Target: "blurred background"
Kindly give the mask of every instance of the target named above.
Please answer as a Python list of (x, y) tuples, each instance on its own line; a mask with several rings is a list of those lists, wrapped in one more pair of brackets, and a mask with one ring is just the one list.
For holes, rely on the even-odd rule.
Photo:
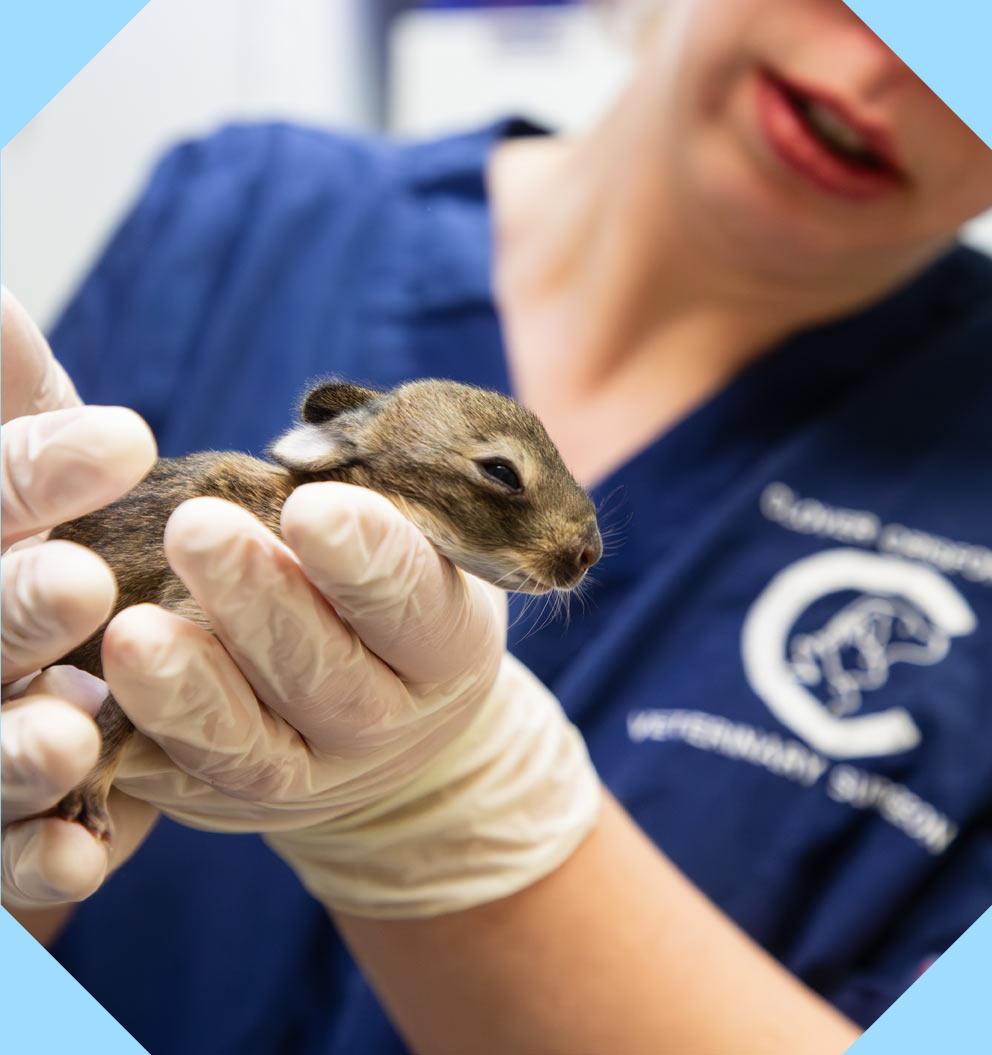
[[(622, 83), (630, 63), (619, 31), (603, 15), (608, 4), (568, 0), (487, 0), (153, 0), (3, 151), (0, 173), (0, 266), (4, 278), (44, 329), (49, 327), (140, 188), (156, 159), (173, 143), (230, 121), (278, 118), (318, 125), (422, 137), (467, 128), (513, 111), (561, 128), (577, 127), (596, 118)], [(992, 214), (971, 225), (966, 237), (992, 251)]]

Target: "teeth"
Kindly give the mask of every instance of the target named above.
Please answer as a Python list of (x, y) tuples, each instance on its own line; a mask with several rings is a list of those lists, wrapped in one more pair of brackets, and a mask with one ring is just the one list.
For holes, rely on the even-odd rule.
[(804, 108), (805, 117), (814, 130), (831, 144), (845, 152), (854, 155), (864, 155), (872, 153), (867, 140), (838, 115), (836, 111), (816, 101), (807, 104)]

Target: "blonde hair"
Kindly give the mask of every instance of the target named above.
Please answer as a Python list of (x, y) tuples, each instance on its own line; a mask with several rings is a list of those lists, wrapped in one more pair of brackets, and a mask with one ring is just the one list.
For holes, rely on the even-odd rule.
[(638, 41), (646, 28), (657, 18), (666, 0), (591, 0), (592, 4), (601, 15), (612, 33), (628, 43)]

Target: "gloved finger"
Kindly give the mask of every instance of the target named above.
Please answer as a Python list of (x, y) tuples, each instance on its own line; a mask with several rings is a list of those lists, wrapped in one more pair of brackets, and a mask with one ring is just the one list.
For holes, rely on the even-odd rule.
[(120, 497), (143, 477), (155, 460), (155, 445), (149, 428), (137, 414), (122, 407), (76, 407), (14, 419), (5, 425), (2, 455), (3, 501), (3, 547), (51, 526), (87, 513)]
[(3, 682), (9, 682), (56, 661), (95, 632), (112, 611), (116, 595), (116, 584), (111, 570), (101, 558), (86, 548), (64, 540), (53, 540), (8, 554), (2, 561), (2, 587), (4, 598), (2, 617), (2, 650)]
[(198, 498), (186, 502), (172, 514), (165, 533), (165, 550), (170, 562), (204, 610), (214, 630), (260, 699), (302, 734), (315, 749), (331, 751), (350, 745), (359, 733), (384, 735), (417, 715), (406, 688), (379, 658), (370, 652), (313, 587), (286, 546), (244, 509), (218, 499)]
[(107, 684), (99, 678), (71, 665), (55, 665), (47, 668), (30, 679), (11, 705), (19, 704), (34, 697), (56, 697), (74, 706), (90, 716), (95, 718), (109, 691)]
[(296, 731), (261, 705), (232, 659), (212, 634), (183, 618), (152, 605), (138, 605), (118, 613), (105, 630), (103, 649), (104, 675), (117, 702), (140, 731), (158, 745), (180, 769), (231, 795), (264, 794), (294, 766), (305, 772), (310, 764), (310, 752)]
[(101, 739), (93, 719), (82, 709), (63, 699), (47, 696), (31, 696), (5, 705), (0, 716), (0, 769), (2, 817), (5, 824), (45, 811), (53, 806), (84, 777), (96, 763)]
[(489, 589), (480, 580), (457, 571), (386, 498), (366, 489), (338, 483), (316, 483), (299, 486), (283, 505), (282, 533), (310, 580), (366, 645), (408, 683), (436, 683), (492, 668), (493, 676), (502, 653), (503, 616)]
[(2, 545), (4, 549), (23, 538), (106, 505), (130, 490), (150, 470), (156, 455), (155, 443), (147, 424), (135, 413), (123, 407), (76, 407), (13, 419), (4, 426), (2, 454)]
[[(134, 801), (153, 804), (155, 808), (181, 822), (194, 827), (210, 827), (209, 819), (222, 820), (222, 825), (214, 825), (226, 831), (255, 831), (259, 830), (258, 811), (248, 796), (240, 798), (226, 793), (220, 785), (216, 787), (195, 773), (194, 766), (209, 756), (209, 751), (195, 745), (175, 744), (179, 758), (185, 758), (193, 771), (188, 772), (150, 735), (137, 728), (118, 767), (113, 794), (118, 791)], [(165, 740), (171, 743), (171, 738), (166, 735)]]
[[(83, 778), (97, 759), (100, 737), (92, 718), (107, 696), (105, 682), (71, 666), (51, 667), (30, 682), (23, 696), (3, 707), (0, 768), (4, 822), (2, 857), (3, 902), (9, 907), (35, 907), (83, 899), (97, 889), (108, 872), (106, 845), (81, 826), (58, 818), (33, 816), (48, 809)], [(154, 808), (113, 789), (108, 802), (115, 829), (108, 867), (115, 868), (133, 853), (158, 815)]]
[(52, 817), (31, 819), (12, 824), (4, 829), (2, 856), (3, 903), (7, 907), (37, 908), (59, 903), (80, 901), (92, 894), (102, 883), (108, 874), (130, 858), (143, 841), (159, 814), (149, 803), (132, 798), (113, 787), (107, 804), (113, 820), (114, 837), (108, 851), (108, 847), (80, 825)]
[(4, 287), (0, 293), (0, 344), (3, 356), (2, 414), (0, 418), (4, 423), (16, 417), (77, 405), (80, 400), (69, 377), (54, 357), (47, 342), (34, 322), (14, 296)]
[[(313, 804), (315, 811), (323, 807), (305, 761), (270, 758), (263, 764), (260, 754), (248, 758), (243, 764), (250, 769), (248, 776), (236, 758), (226, 771), (208, 767), (209, 783), (197, 773), (195, 766), (210, 759), (210, 751), (194, 745), (179, 745), (176, 752), (191, 767), (188, 772), (154, 739), (137, 730), (123, 757), (115, 782), (118, 789), (136, 801), (147, 802), (176, 821), (197, 828), (247, 833), (308, 824), (312, 815), (307, 803)], [(294, 772), (301, 776), (296, 787), (289, 787), (287, 777)], [(281, 803), (285, 810), (272, 809)]]
[(7, 908), (24, 907), (37, 907), (81, 900), (93, 893), (101, 884), (107, 872), (109, 862), (106, 846), (80, 825), (60, 818), (34, 818), (4, 827), (2, 843), (2, 901)]

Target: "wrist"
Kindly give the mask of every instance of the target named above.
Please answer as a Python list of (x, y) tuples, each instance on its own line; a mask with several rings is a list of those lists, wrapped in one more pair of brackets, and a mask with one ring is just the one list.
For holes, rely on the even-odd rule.
[(568, 721), (555, 697), (516, 659), (506, 655), (493, 688), (466, 729), (403, 786), (366, 807), (310, 828), (269, 835), (266, 841), (293, 867), (308, 890), (334, 912), (385, 918), (415, 918), (455, 912), (510, 895), (550, 873), (569, 857), (597, 821), (601, 788), (579, 733)]

